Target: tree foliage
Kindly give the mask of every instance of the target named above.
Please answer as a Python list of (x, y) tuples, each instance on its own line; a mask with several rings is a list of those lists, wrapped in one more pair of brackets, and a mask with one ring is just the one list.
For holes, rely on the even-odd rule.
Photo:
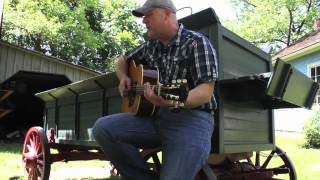
[(136, 5), (133, 0), (6, 0), (5, 3), (3, 29), (3, 39), (15, 44), (50, 55), (81, 65), (101, 71), (107, 71), (112, 69), (113, 60), (117, 56), (136, 45), (142, 40), (142, 29), (131, 14), (131, 11)]
[(266, 45), (273, 48), (273, 50), (279, 50), (279, 49), (290, 45), (314, 29), (314, 19), (320, 15), (317, 5), (319, 6), (320, 0), (231, 0), (235, 9), (237, 9), (237, 20), (227, 22), (225, 26), (249, 41), (259, 46)]

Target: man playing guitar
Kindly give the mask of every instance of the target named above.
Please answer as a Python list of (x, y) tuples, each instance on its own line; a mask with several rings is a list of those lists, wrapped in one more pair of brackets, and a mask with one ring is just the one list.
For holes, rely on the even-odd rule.
[[(139, 64), (158, 69), (158, 77), (157, 82), (151, 84), (147, 81), (142, 84), (143, 92), (142, 97), (159, 109), (151, 116), (139, 116), (132, 112), (127, 112), (105, 116), (97, 120), (93, 128), (93, 134), (96, 140), (113, 163), (124, 179), (147, 180), (151, 179), (172, 180), (192, 180), (208, 158), (211, 148), (211, 137), (213, 129), (213, 112), (217, 107), (213, 93), (218, 70), (215, 50), (209, 40), (203, 34), (185, 29), (183, 25), (178, 23), (176, 16), (176, 9), (171, 0), (147, 0), (142, 7), (138, 8), (132, 12), (134, 16), (142, 17), (147, 29), (148, 40), (119, 58), (117, 62), (117, 75), (120, 81), (119, 90), (122, 97), (126, 99), (128, 94), (136, 83), (130, 75), (130, 63)], [(172, 101), (160, 96), (154, 84), (169, 84), (176, 79), (186, 79), (189, 90), (185, 101), (178, 111), (173, 111)], [(162, 163), (160, 176), (149, 170), (146, 163), (140, 154), (139, 149), (144, 148), (154, 148), (161, 147), (162, 151)]]

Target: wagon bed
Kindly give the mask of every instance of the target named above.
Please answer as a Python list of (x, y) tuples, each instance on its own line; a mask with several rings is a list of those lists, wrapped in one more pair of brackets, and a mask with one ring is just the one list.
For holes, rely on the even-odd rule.
[[(260, 177), (260, 179), (270, 179), (277, 174), (287, 174), (292, 180), (296, 179), (294, 168), (286, 154), (279, 148), (275, 147), (273, 109), (302, 107), (311, 108), (315, 96), (318, 89), (318, 84), (296, 70), (289, 64), (278, 60), (273, 71), (270, 56), (223, 27), (212, 9), (208, 9), (180, 20), (187, 28), (202, 32), (213, 42), (218, 55), (219, 76), (215, 91), (219, 107), (215, 113), (215, 125), (212, 140), (212, 151), (207, 165), (199, 172), (198, 179), (235, 179)], [(115, 73), (108, 73), (36, 94), (40, 98), (45, 102), (44, 126), (31, 128), (27, 134), (24, 142), (23, 155), (24, 168), (30, 177), (37, 168), (43, 170), (36, 175), (42, 179), (49, 179), (51, 162), (62, 161), (97, 159), (108, 160), (94, 140), (92, 134), (92, 126), (98, 117), (121, 112), (121, 98), (118, 91), (118, 82)], [(161, 164), (157, 154), (162, 149), (144, 149), (141, 154), (147, 160), (152, 157), (153, 161), (149, 167), (155, 171), (159, 171)], [(278, 168), (269, 168), (268, 164), (274, 156), (280, 157), (283, 163)], [(241, 165), (235, 173), (224, 172), (227, 160), (232, 165), (237, 164)], [(261, 163), (260, 152), (265, 150), (271, 151), (265, 161)], [(57, 149), (59, 153), (51, 154), (49, 149)], [(34, 149), (39, 149), (38, 154), (32, 153)]]

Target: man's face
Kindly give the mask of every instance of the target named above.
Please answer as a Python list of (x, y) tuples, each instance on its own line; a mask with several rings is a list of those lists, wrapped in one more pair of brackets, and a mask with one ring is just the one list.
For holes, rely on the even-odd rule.
[(160, 8), (154, 8), (146, 13), (143, 19), (143, 23), (146, 25), (147, 31), (148, 36), (153, 39), (156, 39), (160, 37), (163, 31), (163, 27), (166, 14), (165, 15), (165, 10)]

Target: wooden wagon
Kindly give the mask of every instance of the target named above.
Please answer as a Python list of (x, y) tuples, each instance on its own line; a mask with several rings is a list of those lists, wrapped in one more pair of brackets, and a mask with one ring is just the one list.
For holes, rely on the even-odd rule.
[[(296, 180), (296, 174), (292, 163), (284, 151), (275, 146), (275, 138), (273, 109), (300, 107), (311, 108), (313, 101), (318, 89), (318, 85), (301, 73), (296, 71), (291, 65), (278, 60), (273, 70), (270, 56), (222, 26), (213, 9), (210, 8), (179, 20), (188, 28), (203, 33), (211, 40), (215, 47), (218, 55), (219, 77), (215, 91), (218, 102), (218, 109), (215, 113), (215, 125), (212, 140), (212, 152), (208, 160), (208, 164), (202, 168), (195, 179), (273, 179), (279, 174), (283, 174), (291, 180)], [(108, 160), (94, 140), (92, 134), (92, 127), (96, 119), (105, 115), (121, 112), (121, 98), (118, 92), (118, 82), (115, 73), (109, 73), (36, 94), (45, 102), (44, 127), (34, 127), (29, 130), (25, 138), (22, 156), (25, 171), (30, 179), (49, 179), (51, 164), (58, 161), (67, 161), (97, 159)], [(161, 167), (161, 159), (156, 155), (162, 149), (144, 149), (141, 153), (146, 161), (151, 158), (150, 168), (157, 172)], [(279, 157), (278, 166), (270, 166), (270, 161)], [(57, 153), (51, 154), (49, 149), (56, 149)]]

